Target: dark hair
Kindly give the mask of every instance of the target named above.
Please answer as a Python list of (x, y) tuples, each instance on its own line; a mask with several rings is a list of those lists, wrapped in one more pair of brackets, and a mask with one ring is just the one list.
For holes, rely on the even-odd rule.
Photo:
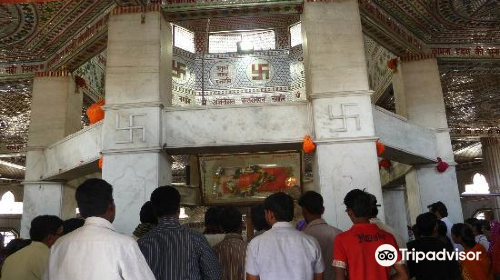
[(344, 203), (348, 209), (351, 209), (357, 218), (364, 217), (372, 217), (374, 205), (376, 205), (376, 201), (373, 201), (373, 196), (367, 192), (363, 190), (358, 189), (354, 189), (347, 193), (344, 199)]
[(63, 235), (64, 235), (73, 231), (83, 226), (85, 222), (85, 220), (84, 219), (76, 218), (70, 218), (72, 219), (65, 220), (63, 223)]
[(220, 223), (222, 230), (226, 233), (236, 233), (241, 229), (242, 225), (242, 215), (240, 211), (236, 208), (234, 207), (226, 207), (221, 210), (220, 215)]
[(156, 189), (152, 192), (150, 201), (152, 202), (153, 207), (155, 215), (159, 218), (164, 216), (168, 216), (177, 214), (180, 210), (180, 201), (181, 197), (177, 189), (172, 186), (161, 186)]
[(140, 222), (143, 223), (148, 223), (156, 225), (158, 222), (157, 217), (156, 217), (153, 205), (151, 201), (148, 201), (141, 207), (140, 212)]
[(415, 239), (419, 239), (421, 236), (421, 235), (416, 224), (414, 224), (411, 228), (412, 231), (415, 238)]
[(63, 221), (59, 217), (51, 215), (42, 215), (34, 218), (31, 223), (30, 233), (30, 237), (32, 241), (44, 242), (42, 241), (51, 234), (57, 234), (58, 230), (62, 227)]
[(84, 182), (77, 188), (75, 197), (78, 205), (81, 216), (85, 218), (95, 216), (99, 216), (104, 215), (107, 211), (109, 206), (113, 201), (113, 194), (112, 196), (113, 189), (111, 185), (104, 180), (96, 178), (91, 178), (93, 179), (88, 179)]
[(3, 250), (3, 254), (6, 258), (7, 257), (11, 255), (25, 247), (31, 244), (32, 241), (29, 239), (24, 239), (18, 238), (10, 241)]
[(430, 212), (434, 213), (438, 212), (441, 217), (443, 218), (448, 216), (448, 213), (447, 208), (443, 202), (439, 201), (427, 206), (429, 208)]
[(472, 226), (473, 226), (474, 223), (478, 221), (478, 219), (473, 217), (471, 218), (469, 218), (465, 220), (465, 224)]
[[(441, 220), (437, 220), (437, 227), (438, 225), (437, 231), (439, 236), (447, 236), (448, 229), (446, 224), (442, 221)], [(433, 213), (428, 213), (431, 214)]]
[(220, 218), (221, 208), (219, 207), (210, 207), (206, 210), (204, 220), (205, 225), (219, 227), (220, 225)]
[(377, 198), (372, 194), (370, 194), (371, 197), (373, 201), (371, 217), (377, 217), (379, 212), (378, 207), (380, 205), (377, 205)]
[(262, 204), (254, 206), (251, 209), (251, 220), (254, 227), (256, 231), (265, 230), (263, 229), (268, 230), (269, 226), (265, 218), (265, 212), (264, 208)]
[(433, 233), (434, 229), (437, 225), (437, 220), (438, 222), (437, 216), (432, 213), (423, 213), (418, 216), (416, 220), (416, 224), (420, 235), (425, 236), (431, 236)]
[(473, 228), (475, 229), (478, 234), (484, 234), (483, 229), (483, 228), (488, 229), (489, 223), (487, 221), (483, 220), (478, 220), (472, 224)]
[(282, 192), (278, 192), (271, 195), (266, 198), (263, 205), (264, 209), (272, 212), (277, 221), (284, 221), (289, 222), (293, 220), (294, 216), (294, 204), (293, 200), (291, 196), (287, 194)]
[(468, 247), (474, 247), (476, 244), (475, 237), (470, 227), (462, 223), (456, 223), (458, 224), (454, 224), (451, 230), (452, 234), (456, 236), (461, 238), (462, 242)]
[(304, 207), (309, 213), (318, 215), (322, 215), (324, 211), (323, 201), (323, 197), (318, 193), (314, 191), (307, 191), (302, 195), (298, 201), (299, 206)]

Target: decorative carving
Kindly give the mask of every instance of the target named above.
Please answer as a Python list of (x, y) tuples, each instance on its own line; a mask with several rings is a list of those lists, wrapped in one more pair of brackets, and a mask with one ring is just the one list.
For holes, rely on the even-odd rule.
[(146, 116), (146, 114), (133, 114), (129, 115), (129, 123), (127, 127), (120, 127), (120, 116), (116, 114), (116, 131), (128, 131), (129, 133), (129, 140), (125, 141), (115, 141), (116, 144), (123, 144), (134, 143), (133, 134), (134, 129), (137, 129), (142, 130), (142, 137), (141, 141), (144, 142), (146, 141), (146, 137), (145, 132), (146, 134), (146, 128), (143, 124), (143, 126), (134, 126), (134, 118), (137, 117), (142, 116)]
[(355, 119), (356, 125), (356, 130), (361, 130), (360, 118), (359, 114), (354, 114), (348, 115), (347, 112), (347, 107), (357, 107), (357, 104), (353, 103), (344, 103), (340, 104), (341, 111), (341, 115), (334, 115), (334, 108), (333, 110), (334, 105), (329, 105), (329, 112), (330, 120), (342, 120), (342, 127), (340, 128), (334, 129), (335, 132), (346, 132), (348, 131), (347, 126), (347, 120), (350, 119)]
[(261, 84), (265, 84), (273, 79), (274, 71), (272, 64), (268, 61), (263, 59), (256, 59), (250, 64), (249, 65), (247, 69), (247, 75), (248, 79), (254, 83)]

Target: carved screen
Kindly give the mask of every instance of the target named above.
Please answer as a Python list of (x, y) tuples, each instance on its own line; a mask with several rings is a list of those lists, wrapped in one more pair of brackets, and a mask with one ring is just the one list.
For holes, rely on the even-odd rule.
[(295, 24), (290, 27), (290, 33), (291, 47), (297, 46), (302, 44), (301, 24), (300, 22)]
[(251, 31), (227, 32), (212, 34), (209, 35), (209, 53), (233, 53), (237, 52), (237, 43), (243, 41), (250, 43), (255, 51), (262, 50), (269, 50), (276, 49), (276, 45), (275, 30), (260, 30), (258, 31)]
[(194, 33), (182, 27), (175, 25), (173, 26), (174, 32), (174, 46), (180, 48), (189, 52), (194, 53), (195, 51)]

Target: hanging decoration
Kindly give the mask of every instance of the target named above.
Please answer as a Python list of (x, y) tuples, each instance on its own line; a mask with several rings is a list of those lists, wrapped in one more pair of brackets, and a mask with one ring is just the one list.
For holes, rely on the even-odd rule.
[(98, 122), (104, 118), (104, 112), (102, 108), (102, 107), (105, 103), (104, 99), (102, 99), (97, 102), (91, 105), (87, 110), (87, 115), (90, 122), (90, 125), (94, 124)]
[(314, 151), (316, 147), (315, 143), (312, 140), (310, 135), (306, 135), (303, 142), (303, 149), (305, 153), (310, 153)]
[(380, 142), (381, 141), (376, 141), (376, 144), (377, 156), (380, 156), (385, 150), (385, 145)]
[(379, 169), (382, 168), (382, 167), (387, 169), (391, 167), (392, 165), (391, 161), (388, 159), (383, 159), (379, 161)]
[(76, 75), (74, 81), (75, 79), (75, 85), (76, 83), (77, 87), (82, 88), (86, 88), (87, 86), (86, 80), (82, 78), (83, 77)]
[(446, 171), (448, 169), (449, 165), (449, 164), (444, 161), (439, 157), (437, 157), (438, 164), (437, 164), (436, 168), (438, 172), (442, 173)]
[(392, 58), (394, 59), (390, 59), (387, 63), (388, 68), (391, 69), (393, 73), (396, 73), (397, 71), (398, 63), (398, 59), (396, 58)]
[(103, 162), (103, 157), (101, 156), (98, 161), (98, 166), (100, 170), (102, 170)]

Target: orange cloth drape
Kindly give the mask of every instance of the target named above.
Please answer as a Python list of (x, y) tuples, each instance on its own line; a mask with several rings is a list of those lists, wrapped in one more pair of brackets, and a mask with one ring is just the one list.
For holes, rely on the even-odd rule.
[(463, 280), (494, 280), (492, 268), (490, 260), (488, 254), (483, 245), (477, 243), (473, 248), (465, 250), (466, 253), (471, 252), (480, 252), (479, 260), (470, 260), (464, 259), (466, 260), (461, 261), (462, 271)]

